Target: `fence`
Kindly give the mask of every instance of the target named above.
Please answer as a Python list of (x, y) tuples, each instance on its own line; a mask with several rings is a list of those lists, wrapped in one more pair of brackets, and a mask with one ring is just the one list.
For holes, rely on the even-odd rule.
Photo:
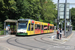
[(72, 30), (72, 26), (69, 26), (69, 27), (65, 35), (67, 38), (70, 34), (71, 36)]

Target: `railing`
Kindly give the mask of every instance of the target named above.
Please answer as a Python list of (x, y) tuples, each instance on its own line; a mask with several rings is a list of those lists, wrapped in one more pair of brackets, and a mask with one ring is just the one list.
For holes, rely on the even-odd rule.
[(68, 30), (65, 35), (65, 37), (69, 37), (67, 36), (71, 35), (72, 31), (72, 27), (71, 25), (68, 29)]

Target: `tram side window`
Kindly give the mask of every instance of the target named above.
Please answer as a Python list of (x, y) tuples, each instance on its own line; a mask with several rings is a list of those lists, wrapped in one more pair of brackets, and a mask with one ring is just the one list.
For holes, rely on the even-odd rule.
[(44, 30), (47, 30), (48, 28), (48, 26), (44, 25)]
[(35, 23), (35, 29), (37, 29), (37, 25)]
[(40, 29), (40, 25), (36, 25), (35, 23), (35, 29)]
[(52, 30), (52, 26), (50, 26), (50, 30)]
[(34, 24), (31, 24), (31, 31), (33, 31)]
[(30, 31), (30, 25), (29, 23), (28, 31)]

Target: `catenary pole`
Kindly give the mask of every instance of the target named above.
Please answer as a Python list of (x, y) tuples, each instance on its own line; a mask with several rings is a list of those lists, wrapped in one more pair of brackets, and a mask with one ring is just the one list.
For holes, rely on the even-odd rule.
[(65, 21), (64, 28), (64, 34), (66, 37), (66, 10), (67, 4), (67, 0), (65, 0), (65, 6), (64, 17)]
[(57, 30), (59, 27), (59, 0), (58, 1), (58, 11), (57, 22)]

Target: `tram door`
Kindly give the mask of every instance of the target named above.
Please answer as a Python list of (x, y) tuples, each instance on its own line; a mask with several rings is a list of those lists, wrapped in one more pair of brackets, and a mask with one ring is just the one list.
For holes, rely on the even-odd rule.
[(30, 29), (30, 22), (28, 25), (28, 32), (27, 30), (28, 35), (32, 35), (29, 33), (31, 32)]
[(28, 35), (33, 35), (34, 33), (34, 24), (32, 23), (33, 24), (29, 23), (28, 28), (28, 32), (27, 30)]
[(30, 27), (31, 31), (32, 32), (30, 32), (32, 36), (34, 33), (34, 23), (31, 23)]

